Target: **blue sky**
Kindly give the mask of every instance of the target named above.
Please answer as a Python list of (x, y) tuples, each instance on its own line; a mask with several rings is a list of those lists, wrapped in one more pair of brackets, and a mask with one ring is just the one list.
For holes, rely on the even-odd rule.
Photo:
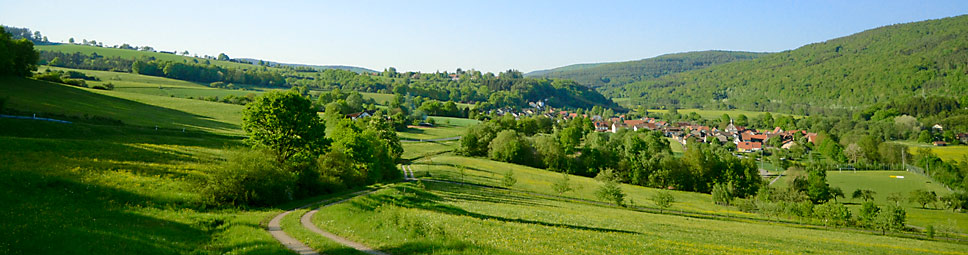
[(579, 63), (606, 62), (642, 59), (668, 53), (714, 49), (771, 52), (786, 50), (886, 25), (968, 14), (968, 1), (495, 1), (481, 2), (459, 1), (184, 1), (90, 1), (0, 0), (0, 24), (39, 30), (53, 41), (92, 39), (111, 45), (124, 43), (152, 46), (159, 50), (185, 50), (198, 55), (225, 53), (232, 57), (249, 57), (292, 63), (359, 66), (379, 70), (392, 66), (402, 71), (412, 70), (430, 72), (460, 68), (495, 72), (511, 69), (531, 71)]

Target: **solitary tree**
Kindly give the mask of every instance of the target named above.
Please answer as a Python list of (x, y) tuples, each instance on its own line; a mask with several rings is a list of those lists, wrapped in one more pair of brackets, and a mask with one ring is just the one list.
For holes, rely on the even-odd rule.
[(713, 200), (714, 204), (725, 205), (730, 205), (732, 201), (733, 197), (731, 187), (725, 184), (721, 183), (715, 183), (711, 193)]
[(904, 227), (906, 219), (906, 211), (898, 205), (892, 205), (894, 206), (889, 206), (882, 212), (878, 215), (875, 221), (875, 225), (878, 229), (882, 230), (882, 234), (889, 230), (900, 230)]
[(552, 184), (552, 188), (560, 195), (567, 192), (572, 191), (573, 189), (570, 184), (570, 179), (568, 174), (564, 173), (562, 173), (562, 178)]
[(845, 198), (845, 195), (842, 189), (838, 187), (832, 187), (831, 186), (830, 191), (831, 196), (836, 202), (838, 197), (843, 198)]
[(502, 180), (502, 185), (508, 189), (509, 189), (517, 183), (517, 179), (514, 176), (513, 170), (509, 169), (504, 176)]
[(889, 195), (887, 199), (890, 201), (894, 202), (895, 206), (899, 206), (901, 201), (904, 201), (904, 198), (902, 194), (897, 192)]
[(611, 168), (600, 171), (596, 178), (601, 184), (600, 188), (595, 191), (595, 195), (601, 200), (608, 202), (611, 202), (619, 206), (622, 206), (624, 201), (625, 195), (618, 183), (618, 177)]
[(935, 192), (931, 191), (927, 191), (922, 189), (918, 189), (911, 192), (909, 199), (912, 202), (919, 204), (924, 208), (925, 208), (927, 204), (937, 202), (937, 196)]
[(872, 226), (874, 225), (877, 218), (879, 211), (880, 213), (880, 208), (871, 201), (865, 201), (862, 205), (858, 217), (859, 221), (865, 225)]
[(660, 191), (656, 193), (655, 192), (651, 198), (654, 203), (660, 208), (661, 213), (663, 208), (664, 209), (671, 207), (675, 200), (674, 196), (670, 193), (665, 191)]
[(246, 105), (243, 111), (243, 120), (242, 127), (249, 136), (247, 141), (255, 146), (264, 146), (275, 153), (277, 161), (282, 162), (286, 161), (298, 153), (307, 152), (313, 154), (320, 154), (329, 143), (325, 136), (325, 128), (309, 100), (293, 92), (269, 92)]
[(874, 195), (877, 193), (871, 190), (865, 190), (857, 189), (859, 190), (855, 190), (852, 194), (852, 198), (855, 199), (861, 199), (865, 201), (870, 201), (874, 200)]

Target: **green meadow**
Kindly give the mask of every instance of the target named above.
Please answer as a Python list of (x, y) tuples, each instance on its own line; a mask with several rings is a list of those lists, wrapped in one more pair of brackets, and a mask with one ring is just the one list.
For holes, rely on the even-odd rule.
[[(850, 196), (853, 191), (859, 189), (867, 189), (876, 192), (874, 201), (879, 205), (885, 205), (893, 203), (887, 199), (892, 194), (901, 194), (905, 199), (901, 203), (908, 214), (908, 224), (920, 227), (931, 225), (936, 227), (941, 226), (951, 228), (962, 233), (968, 233), (968, 215), (961, 213), (956, 213), (940, 208), (938, 203), (928, 205), (926, 209), (922, 209), (920, 205), (906, 199), (912, 191), (920, 189), (935, 192), (938, 196), (950, 194), (952, 192), (928, 178), (911, 172), (901, 171), (828, 171), (828, 183), (833, 187), (840, 187), (848, 198), (842, 200), (854, 203), (848, 207), (859, 212), (859, 205), (862, 201), (858, 199), (851, 199)], [(904, 178), (896, 178), (901, 175)]]
[[(0, 185), (7, 187), (0, 195), (0, 229), (0, 253), (59, 253), (61, 247), (86, 247), (71, 253), (86, 254), (291, 254), (264, 230), (268, 219), (288, 208), (313, 201), (305, 200), (268, 208), (207, 208), (199, 191), (216, 163), (223, 160), (226, 149), (241, 147), (240, 113), (243, 106), (181, 98), (185, 96), (227, 95), (238, 91), (210, 88), (201, 84), (123, 73), (84, 71), (116, 86), (114, 91), (94, 90), (20, 78), (0, 78), (0, 94), (8, 98), (6, 109), (76, 122), (68, 124), (30, 120), (0, 119)], [(509, 190), (432, 182), (391, 184), (372, 194), (352, 199), (347, 203), (323, 208), (313, 221), (324, 229), (393, 254), (569, 254), (716, 253), (963, 254), (968, 248), (965, 244), (916, 240), (795, 224), (760, 222), (767, 217), (713, 204), (709, 194), (664, 190), (676, 197), (669, 214), (658, 214), (587, 202), (598, 199), (592, 194), (600, 184), (592, 178), (569, 176), (573, 190), (557, 197), (550, 185), (563, 177), (559, 173), (485, 159), (453, 155), (460, 141), (404, 142), (403, 159), (409, 161), (418, 178), (459, 181), (499, 188), (503, 174), (512, 171), (518, 182)], [(903, 172), (829, 172), (829, 183), (848, 193), (860, 187), (876, 190), (878, 204), (884, 204), (889, 193), (925, 188), (946, 195), (947, 190), (923, 177)], [(905, 203), (909, 224), (915, 227), (934, 226), (959, 236), (968, 231), (968, 218), (963, 214)], [(406, 139), (429, 139), (459, 136), (479, 121), (459, 118), (435, 117), (436, 127), (413, 127), (397, 134)], [(308, 210), (298, 210), (282, 220), (285, 231), (315, 249), (330, 254), (360, 254), (302, 228), (297, 219)], [(656, 209), (650, 198), (661, 190), (622, 184), (628, 205)], [(153, 90), (185, 89), (182, 95), (145, 92)], [(100, 122), (91, 115), (121, 121), (123, 125)], [(905, 174), (904, 180), (883, 176)], [(335, 199), (339, 194), (312, 200)]]
[(351, 200), (345, 203), (323, 208), (314, 216), (313, 221), (317, 226), (347, 238), (393, 254), (667, 254), (671, 253), (690, 254), (790, 254), (813, 253), (836, 254), (961, 254), (968, 249), (966, 245), (813, 229), (802, 229), (766, 224), (712, 220), (639, 212), (616, 207), (578, 203), (498, 190), (446, 183), (423, 182), (402, 184)]

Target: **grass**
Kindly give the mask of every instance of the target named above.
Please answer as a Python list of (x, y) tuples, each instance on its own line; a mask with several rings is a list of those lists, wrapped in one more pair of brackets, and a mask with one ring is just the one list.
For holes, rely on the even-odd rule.
[(908, 152), (912, 155), (917, 155), (920, 148), (929, 148), (931, 152), (946, 162), (963, 161), (968, 160), (968, 145), (933, 146), (932, 144), (918, 143), (911, 141), (894, 141), (896, 143), (908, 146)]
[(410, 160), (439, 154), (455, 150), (459, 145), (459, 141), (442, 141), (440, 142), (402, 142), (402, 144), (404, 151), (401, 157), (405, 160)]
[[(859, 208), (860, 200), (849, 199), (850, 194), (856, 189), (868, 189), (876, 192), (874, 202), (882, 206), (893, 203), (886, 198), (893, 193), (899, 193), (906, 198), (902, 203), (908, 214), (908, 224), (921, 227), (930, 226), (948, 225), (963, 233), (968, 233), (968, 214), (956, 213), (946, 210), (934, 208), (930, 204), (927, 209), (922, 209), (920, 205), (906, 200), (912, 190), (922, 189), (935, 192), (938, 196), (952, 193), (942, 186), (934, 182), (929, 178), (911, 172), (901, 171), (842, 171), (828, 171), (828, 183), (833, 187), (840, 187), (849, 198), (844, 201), (850, 201), (857, 204), (849, 206), (857, 212)], [(889, 176), (904, 176), (904, 179), (894, 178)]]
[(375, 101), (380, 105), (388, 105), (391, 100), (392, 100), (394, 96), (395, 95), (391, 94), (376, 93), (364, 92), (359, 93), (366, 99), (371, 98)]
[[(549, 171), (513, 164), (479, 158), (465, 157), (446, 154), (419, 160), (412, 165), (416, 177), (427, 176), (436, 179), (463, 181), (473, 183), (492, 186), (501, 186), (501, 179), (508, 170), (513, 171), (519, 182), (513, 187), (517, 190), (547, 194), (558, 195), (551, 188), (552, 183), (560, 179), (562, 174)], [(708, 194), (678, 191), (667, 191), (674, 195), (677, 200), (672, 209), (677, 210), (738, 216), (745, 217), (757, 217), (757, 215), (740, 212), (732, 208), (715, 205)], [(591, 200), (597, 200), (593, 193), (600, 184), (592, 178), (577, 176), (571, 176), (570, 182), (576, 190), (563, 195), (569, 197)], [(623, 184), (621, 186), (627, 198), (640, 206), (653, 206), (649, 199), (659, 190), (640, 186)], [(465, 166), (465, 176), (461, 178), (457, 169), (458, 164)]]
[(0, 119), (0, 162), (0, 204), (0, 230), (0, 254), (49, 254), (53, 253), (96, 254), (291, 254), (269, 235), (260, 224), (281, 210), (269, 208), (244, 210), (236, 209), (204, 210), (198, 190), (212, 164), (220, 158), (222, 148), (237, 146), (241, 143), (233, 138), (202, 133), (159, 130), (134, 126), (105, 126), (80, 123), (66, 124), (29, 120)]
[[(442, 124), (438, 123), (435, 127), (425, 127), (411, 126), (407, 130), (396, 132), (401, 139), (434, 139), (460, 136), (466, 133), (467, 128), (466, 124), (470, 121), (457, 121), (458, 119), (454, 118), (454, 124)], [(445, 118), (443, 117), (431, 117), (434, 118)]]
[(832, 231), (792, 228), (766, 224), (709, 220), (632, 211), (619, 208), (569, 202), (456, 184), (424, 182), (425, 189), (411, 183), (396, 186), (366, 196), (355, 198), (346, 203), (324, 208), (313, 219), (318, 226), (345, 237), (393, 254), (631, 254), (654, 253), (662, 254), (769, 253), (789, 254), (808, 253), (875, 254), (959, 254), (968, 249), (965, 245)]
[(240, 113), (243, 106), (197, 100), (162, 97), (135, 93), (89, 89), (14, 77), (0, 77), (0, 95), (10, 98), (4, 107), (28, 113), (53, 113), (79, 117), (88, 116), (98, 116), (122, 121), (126, 124), (153, 127), (194, 130), (227, 134), (240, 134)]

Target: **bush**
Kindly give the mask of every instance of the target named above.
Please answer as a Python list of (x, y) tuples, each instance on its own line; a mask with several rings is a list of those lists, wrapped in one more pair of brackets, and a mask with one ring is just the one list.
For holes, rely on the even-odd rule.
[(719, 183), (715, 183), (711, 193), (714, 203), (720, 205), (725, 205), (727, 206), (731, 204), (733, 197), (732, 192), (730, 186), (725, 184)]
[(34, 76), (35, 79), (40, 80), (59, 83), (64, 83), (62, 79), (61, 78), (61, 73), (57, 72), (46, 72), (48, 73), (38, 74)]
[(613, 203), (619, 206), (623, 206), (625, 195), (617, 181), (620, 181), (612, 169), (606, 169), (602, 171), (595, 177), (601, 184), (600, 188), (595, 191), (595, 196), (601, 200)]
[(203, 191), (204, 195), (212, 205), (218, 206), (223, 205), (240, 205), (261, 206), (270, 205), (292, 200), (297, 176), (283, 168), (279, 163), (272, 161), (274, 157), (270, 154), (262, 151), (252, 150), (230, 151), (226, 161), (218, 165), (211, 173)]
[(757, 205), (755, 201), (752, 199), (741, 199), (736, 205), (738, 209), (739, 210), (743, 212), (750, 213), (754, 213), (758, 211)]
[(93, 89), (108, 90), (112, 90), (114, 89), (114, 85), (110, 83), (106, 83), (104, 84), (100, 84), (92, 86)]
[(74, 86), (82, 87), (86, 88), (88, 87), (85, 80), (80, 79), (63, 79), (63, 83), (66, 84)]

